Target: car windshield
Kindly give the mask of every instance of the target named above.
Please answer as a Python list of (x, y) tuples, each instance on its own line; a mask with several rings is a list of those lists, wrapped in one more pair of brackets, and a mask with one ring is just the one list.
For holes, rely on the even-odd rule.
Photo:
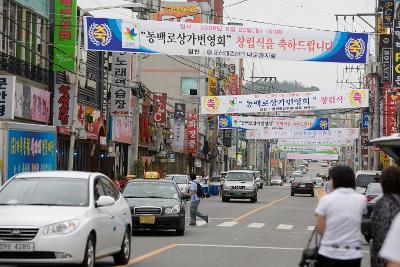
[(281, 177), (273, 177), (272, 180), (279, 181), (281, 180)]
[(378, 195), (378, 194), (382, 193), (382, 187), (380, 183), (371, 183), (368, 187), (366, 194)]
[(253, 181), (253, 175), (252, 173), (242, 172), (229, 172), (226, 179), (229, 181)]
[(184, 175), (169, 175), (164, 178), (168, 180), (173, 180), (178, 184), (187, 184), (188, 182), (187, 177)]
[(356, 186), (361, 187), (366, 187), (371, 183), (375, 183), (375, 182), (378, 177), (377, 175), (373, 174), (361, 174), (356, 177)]
[(297, 173), (293, 173), (292, 176), (294, 178), (301, 177), (301, 175)]
[(151, 198), (172, 199), (178, 199), (179, 195), (175, 185), (172, 183), (148, 182), (132, 182), (134, 183), (129, 183), (126, 187), (123, 192), (123, 196), (127, 198)]
[(0, 205), (38, 205), (61, 206), (88, 206), (89, 201), (88, 198), (88, 180), (84, 179), (60, 178), (14, 178), (6, 184), (0, 192)]

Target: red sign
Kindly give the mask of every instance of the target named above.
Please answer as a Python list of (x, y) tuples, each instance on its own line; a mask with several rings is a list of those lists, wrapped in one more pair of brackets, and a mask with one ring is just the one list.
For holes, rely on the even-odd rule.
[(156, 93), (154, 94), (153, 95), (154, 106), (153, 115), (153, 122), (158, 126), (164, 126), (166, 118), (166, 108), (167, 94), (165, 93)]
[(195, 154), (197, 153), (198, 145), (198, 115), (196, 114), (187, 113), (186, 118), (186, 152), (188, 153)]
[(384, 134), (385, 136), (389, 136), (397, 132), (396, 116), (397, 110), (397, 105), (400, 104), (400, 96), (394, 94), (390, 84), (390, 82), (385, 82), (383, 85), (384, 95), (383, 108), (384, 112), (383, 116), (384, 124)]
[(54, 104), (54, 126), (63, 126), (67, 127), (71, 124), (72, 116), (72, 105), (74, 90), (73, 86), (66, 84), (57, 84), (55, 89)]

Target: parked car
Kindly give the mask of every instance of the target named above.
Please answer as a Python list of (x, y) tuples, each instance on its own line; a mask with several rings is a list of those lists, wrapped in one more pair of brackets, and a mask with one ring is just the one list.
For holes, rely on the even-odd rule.
[(380, 183), (370, 183), (367, 188), (365, 194), (366, 197), (368, 202), (372, 201), (374, 199), (383, 192), (382, 189), (382, 187)]
[(189, 179), (188, 175), (180, 174), (168, 174), (170, 175), (166, 175), (165, 178), (167, 180), (171, 180), (175, 181), (179, 188), (182, 194), (183, 193), (188, 193), (189, 187)]
[(264, 182), (261, 176), (261, 172), (259, 171), (254, 171), (254, 175), (255, 175), (256, 182), (258, 189), (262, 189), (263, 188)]
[(188, 194), (183, 195), (174, 181), (162, 179), (163, 180), (149, 180), (140, 179), (129, 181), (124, 190), (123, 195), (126, 199), (131, 209), (132, 219), (132, 229), (166, 230), (174, 229), (177, 235), (181, 236), (184, 235), (185, 229), (185, 212), (186, 208), (185, 199), (190, 198)]
[(276, 177), (272, 177), (270, 184), (271, 182), (271, 186), (277, 185), (282, 186), (283, 186), (283, 181), (281, 177), (279, 176), (274, 176)]
[(257, 202), (257, 193), (258, 187), (257, 189), (256, 179), (253, 171), (247, 170), (236, 170), (234, 171), (229, 171), (226, 178), (224, 186), (222, 192), (222, 202), (230, 201), (228, 200), (233, 199), (250, 199), (252, 203)]
[(53, 171), (51, 172), (38, 172), (18, 174), (8, 181), (0, 190), (0, 263), (15, 264), (81, 264), (79, 266), (94, 267), (96, 259), (108, 256), (113, 256), (115, 264), (124, 266), (129, 261), (131, 248), (131, 214), (128, 204), (109, 178), (99, 173), (92, 173), (65, 171)]
[(355, 176), (356, 182), (356, 191), (362, 194), (365, 194), (367, 188), (370, 183), (373, 183), (378, 182), (381, 174), (381, 171), (372, 171), (369, 170), (365, 171), (357, 171)]
[(370, 241), (372, 237), (372, 213), (375, 206), (378, 200), (379, 201), (383, 196), (383, 192), (376, 197), (368, 202), (367, 207), (367, 213), (363, 215), (363, 217), (361, 227), (361, 232), (367, 242), (371, 242)]
[(291, 196), (293, 196), (296, 194), (310, 194), (313, 198), (314, 196), (314, 185), (310, 177), (302, 177), (294, 180), (291, 185)]

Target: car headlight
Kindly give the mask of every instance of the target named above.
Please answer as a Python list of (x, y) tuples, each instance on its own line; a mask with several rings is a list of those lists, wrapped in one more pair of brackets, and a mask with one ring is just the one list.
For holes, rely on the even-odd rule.
[(67, 221), (61, 222), (46, 226), (43, 231), (44, 236), (45, 235), (49, 235), (66, 234), (70, 233), (77, 229), (79, 225), (79, 221), (77, 220), (71, 220)]
[(175, 206), (171, 208), (167, 208), (165, 211), (165, 214), (178, 214), (180, 211), (180, 205), (175, 205)]

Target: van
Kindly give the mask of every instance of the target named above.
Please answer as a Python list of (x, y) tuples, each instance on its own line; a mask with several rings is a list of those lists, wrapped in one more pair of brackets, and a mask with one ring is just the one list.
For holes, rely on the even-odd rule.
[(379, 182), (380, 177), (381, 175), (381, 171), (378, 171), (366, 170), (364, 171), (357, 171), (355, 176), (356, 184), (356, 191), (362, 194), (365, 194), (367, 188), (370, 183), (374, 183)]

